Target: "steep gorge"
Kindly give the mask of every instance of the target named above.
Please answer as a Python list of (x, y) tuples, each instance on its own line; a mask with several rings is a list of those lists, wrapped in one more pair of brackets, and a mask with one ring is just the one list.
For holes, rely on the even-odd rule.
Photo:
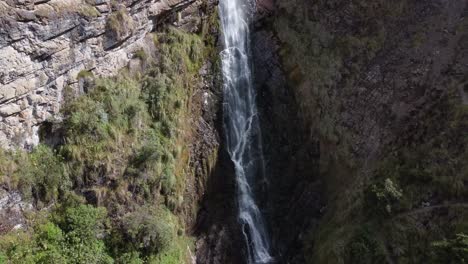
[[(255, 234), (239, 221), (239, 168), (226, 135), (227, 98), (222, 76), (222, 35), (217, 1), (153, 0), (103, 1), (31, 1), (7, 0), (0, 3), (0, 145), (6, 149), (0, 156), (0, 263), (40, 263), (48, 258), (48, 262), (67, 263), (75, 251), (73, 238), (93, 240), (95, 260), (87, 259), (86, 263), (167, 263), (234, 264), (252, 262), (251, 250), (266, 242), (276, 263), (463, 263), (467, 258), (468, 211), (467, 170), (468, 4), (463, 0), (334, 1), (310, 0), (258, 0), (249, 35), (252, 60), (253, 85), (243, 81), (230, 87), (253, 87), (261, 138), (246, 142), (264, 144), (252, 156), (263, 155), (265, 181), (251, 180), (257, 206), (269, 232), (254, 243)], [(224, 58), (232, 56), (231, 62), (240, 63), (241, 54), (224, 52)]]

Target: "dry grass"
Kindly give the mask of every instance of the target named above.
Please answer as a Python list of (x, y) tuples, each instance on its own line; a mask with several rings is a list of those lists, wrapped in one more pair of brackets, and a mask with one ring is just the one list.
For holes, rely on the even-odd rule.
[(55, 16), (59, 17), (63, 17), (68, 14), (79, 14), (86, 17), (96, 17), (100, 15), (99, 11), (93, 6), (83, 0), (52, 0), (46, 4), (42, 4), (37, 6), (35, 13), (38, 16), (46, 18), (50, 18)]
[(0, 16), (6, 15), (11, 9), (10, 5), (9, 7), (5, 2), (0, 2)]

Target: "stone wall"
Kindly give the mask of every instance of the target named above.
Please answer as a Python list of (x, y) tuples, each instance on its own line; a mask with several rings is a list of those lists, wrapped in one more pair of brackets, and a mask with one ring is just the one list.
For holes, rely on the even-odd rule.
[(203, 4), (201, 0), (127, 0), (121, 1), (99, 0), (9, 0), (0, 2), (0, 147), (7, 148), (17, 147), (29, 148), (39, 143), (38, 132), (41, 124), (46, 120), (59, 118), (59, 111), (67, 90), (71, 95), (83, 92), (83, 83), (78, 80), (84, 73), (96, 76), (111, 76), (117, 74), (119, 70), (126, 66), (137, 51), (149, 48), (152, 37), (147, 35), (163, 22), (168, 21), (179, 27), (190, 27), (194, 25)]

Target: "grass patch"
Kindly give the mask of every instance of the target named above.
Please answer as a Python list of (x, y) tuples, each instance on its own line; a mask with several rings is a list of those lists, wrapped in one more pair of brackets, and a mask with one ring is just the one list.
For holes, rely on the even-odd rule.
[[(33, 229), (0, 237), (0, 260), (9, 263), (175, 263), (183, 263), (187, 259), (189, 247), (193, 244), (185, 234), (183, 224), (175, 214), (181, 210), (190, 156), (187, 142), (191, 133), (190, 119), (191, 109), (190, 98), (206, 53), (205, 43), (200, 36), (189, 34), (174, 28), (169, 28), (164, 32), (157, 33), (159, 49), (154, 61), (148, 61), (148, 71), (133, 77), (125, 70), (116, 78), (96, 78), (89, 92), (77, 98), (69, 98), (62, 110), (63, 116), (64, 143), (54, 149), (41, 145), (30, 153), (0, 151), (0, 183), (12, 190), (18, 189), (38, 205), (55, 205), (50, 216), (34, 219)], [(81, 71), (77, 78), (93, 77), (89, 71)], [(96, 208), (88, 203), (103, 206)]]
[(120, 9), (112, 13), (107, 17), (106, 28), (106, 33), (112, 37), (118, 40), (122, 40), (124, 38), (132, 32), (134, 26), (132, 17), (128, 14), (126, 8), (120, 8)]

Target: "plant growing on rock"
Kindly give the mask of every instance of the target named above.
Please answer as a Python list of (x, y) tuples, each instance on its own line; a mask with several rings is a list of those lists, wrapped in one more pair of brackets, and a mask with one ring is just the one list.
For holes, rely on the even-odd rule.
[(391, 179), (387, 178), (384, 182), (380, 184), (376, 184), (372, 185), (368, 191), (368, 203), (375, 211), (385, 215), (392, 214), (397, 207), (399, 202), (403, 196), (402, 192), (399, 188)]
[(135, 211), (126, 215), (123, 219), (123, 228), (125, 232), (132, 244), (134, 249), (141, 251), (147, 256), (165, 251), (171, 246), (176, 236), (176, 226), (174, 218), (168, 210), (162, 208), (147, 206), (143, 206)]
[(107, 17), (106, 28), (106, 34), (112, 43), (121, 41), (127, 37), (131, 34), (134, 28), (134, 23), (132, 17), (128, 13), (124, 6), (119, 6), (119, 9), (111, 14)]

